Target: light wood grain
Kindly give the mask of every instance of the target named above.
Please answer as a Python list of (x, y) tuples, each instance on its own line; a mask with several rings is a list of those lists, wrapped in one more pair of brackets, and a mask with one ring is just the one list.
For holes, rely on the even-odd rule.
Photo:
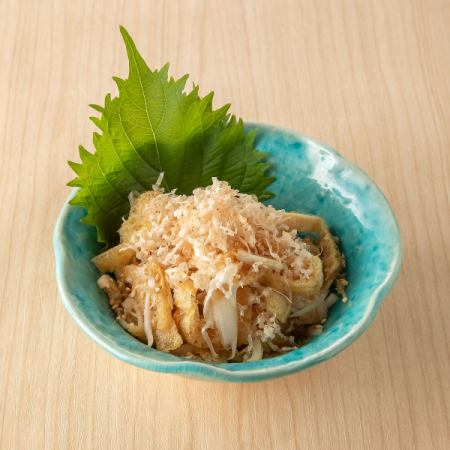
[[(176, 448), (445, 449), (450, 445), (450, 248), (449, 244), (450, 68), (450, 5), (448, 0), (222, 1), (113, 1), (1, 0), (0, 53), (0, 231), (0, 449), (113, 449)], [(217, 104), (232, 102), (232, 111), (248, 120), (272, 123), (304, 132), (334, 146), (369, 173), (389, 198), (401, 225), (405, 256), (401, 276), (373, 325), (353, 346), (331, 361), (289, 378), (251, 385), (214, 384), (146, 372), (117, 361), (94, 345), (72, 322), (57, 299), (51, 238), (56, 216), (69, 190), (65, 185), (72, 175), (65, 160), (77, 158), (77, 144), (92, 142), (88, 103), (101, 102), (105, 93), (115, 89), (110, 76), (126, 74), (126, 58), (118, 30), (119, 23), (127, 27), (154, 68), (170, 60), (173, 74), (190, 73), (205, 93), (214, 88)]]

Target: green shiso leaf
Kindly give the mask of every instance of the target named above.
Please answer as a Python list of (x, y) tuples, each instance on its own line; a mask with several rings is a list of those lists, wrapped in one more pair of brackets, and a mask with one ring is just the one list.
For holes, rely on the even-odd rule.
[(274, 179), (266, 175), (271, 165), (264, 161), (264, 154), (255, 149), (253, 133), (245, 133), (243, 122), (228, 114), (229, 104), (214, 110), (212, 106), (213, 92), (201, 98), (197, 86), (186, 92), (187, 75), (176, 80), (168, 76), (168, 64), (156, 71), (150, 70), (138, 51), (128, 32), (121, 27), (129, 61), (129, 79), (114, 78), (119, 90), (118, 97), (113, 98), (108, 93), (103, 106), (90, 105), (102, 115), (90, 118), (100, 131), (92, 133), (95, 153), (90, 153), (81, 145), (79, 151), (81, 163), (68, 162), (77, 177), (67, 184), (79, 188), (71, 201), (72, 205), (83, 207), (88, 211), (82, 222), (96, 226), (98, 241), (111, 246), (118, 242), (117, 231), (129, 211), (128, 194), (133, 191), (143, 192), (152, 188), (161, 172), (164, 172), (163, 186), (166, 192), (175, 189), (178, 194), (191, 194), (195, 188), (209, 185), (213, 176), (226, 181), (240, 192), (257, 195), (260, 200), (273, 196), (266, 189)]

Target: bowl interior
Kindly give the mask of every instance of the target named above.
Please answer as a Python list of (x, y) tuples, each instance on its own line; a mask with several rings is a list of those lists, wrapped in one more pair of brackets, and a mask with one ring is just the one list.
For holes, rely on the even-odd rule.
[(289, 131), (263, 125), (251, 124), (246, 128), (256, 130), (258, 148), (268, 153), (276, 178), (271, 190), (277, 195), (269, 202), (277, 208), (315, 214), (325, 218), (333, 234), (339, 237), (340, 246), (346, 255), (349, 303), (339, 302), (332, 308), (323, 333), (302, 347), (284, 355), (251, 363), (224, 363), (216, 364), (193, 361), (150, 349), (121, 328), (108, 304), (106, 296), (95, 284), (99, 274), (90, 259), (98, 250), (94, 228), (80, 223), (80, 219), (86, 212), (82, 209), (65, 205), (57, 223), (54, 240), (58, 283), (63, 302), (70, 314), (85, 332), (98, 343), (118, 358), (146, 369), (184, 374), (195, 377), (232, 381), (255, 381), (280, 376), (309, 367), (334, 355), (345, 348), (366, 329), (375, 316), (381, 301), (394, 282), (400, 268), (401, 250), (398, 226), (384, 196), (363, 172), (331, 149), (313, 140)]

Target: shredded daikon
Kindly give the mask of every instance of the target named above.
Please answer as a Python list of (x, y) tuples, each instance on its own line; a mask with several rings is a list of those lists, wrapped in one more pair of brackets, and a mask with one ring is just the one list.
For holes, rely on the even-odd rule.
[(164, 191), (164, 189), (160, 187), (164, 177), (164, 172), (161, 172), (159, 175), (157, 180), (155, 184), (153, 185), (152, 186), (153, 191), (165, 192)]

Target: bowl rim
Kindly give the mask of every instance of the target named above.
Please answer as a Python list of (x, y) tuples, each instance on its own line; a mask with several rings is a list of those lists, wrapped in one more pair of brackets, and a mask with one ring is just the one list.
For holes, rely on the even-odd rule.
[[(378, 193), (387, 213), (391, 215), (393, 220), (396, 246), (393, 250), (393, 256), (386, 271), (385, 277), (372, 291), (366, 302), (364, 313), (355, 323), (348, 332), (337, 338), (332, 345), (298, 359), (253, 370), (241, 370), (237, 367), (243, 363), (228, 363), (216, 364), (179, 358), (173, 361), (144, 360), (138, 355), (117, 345), (115, 341), (107, 337), (89, 321), (85, 319), (77, 307), (73, 304), (64, 269), (67, 251), (61, 239), (65, 221), (71, 209), (76, 207), (68, 204), (78, 188), (74, 188), (66, 199), (56, 221), (53, 236), (53, 242), (56, 264), (56, 274), (58, 289), (62, 303), (69, 314), (82, 330), (88, 336), (98, 345), (120, 360), (144, 369), (164, 373), (180, 374), (191, 377), (216, 381), (241, 382), (253, 382), (277, 378), (295, 373), (330, 359), (350, 346), (371, 324), (379, 311), (382, 301), (394, 284), (399, 274), (403, 255), (403, 250), (398, 222), (384, 194), (376, 184), (362, 169), (329, 146), (304, 134), (288, 129), (262, 123), (247, 122), (246, 127), (289, 134), (297, 139), (325, 150), (342, 161), (370, 185)], [(225, 366), (235, 366), (234, 370)]]

